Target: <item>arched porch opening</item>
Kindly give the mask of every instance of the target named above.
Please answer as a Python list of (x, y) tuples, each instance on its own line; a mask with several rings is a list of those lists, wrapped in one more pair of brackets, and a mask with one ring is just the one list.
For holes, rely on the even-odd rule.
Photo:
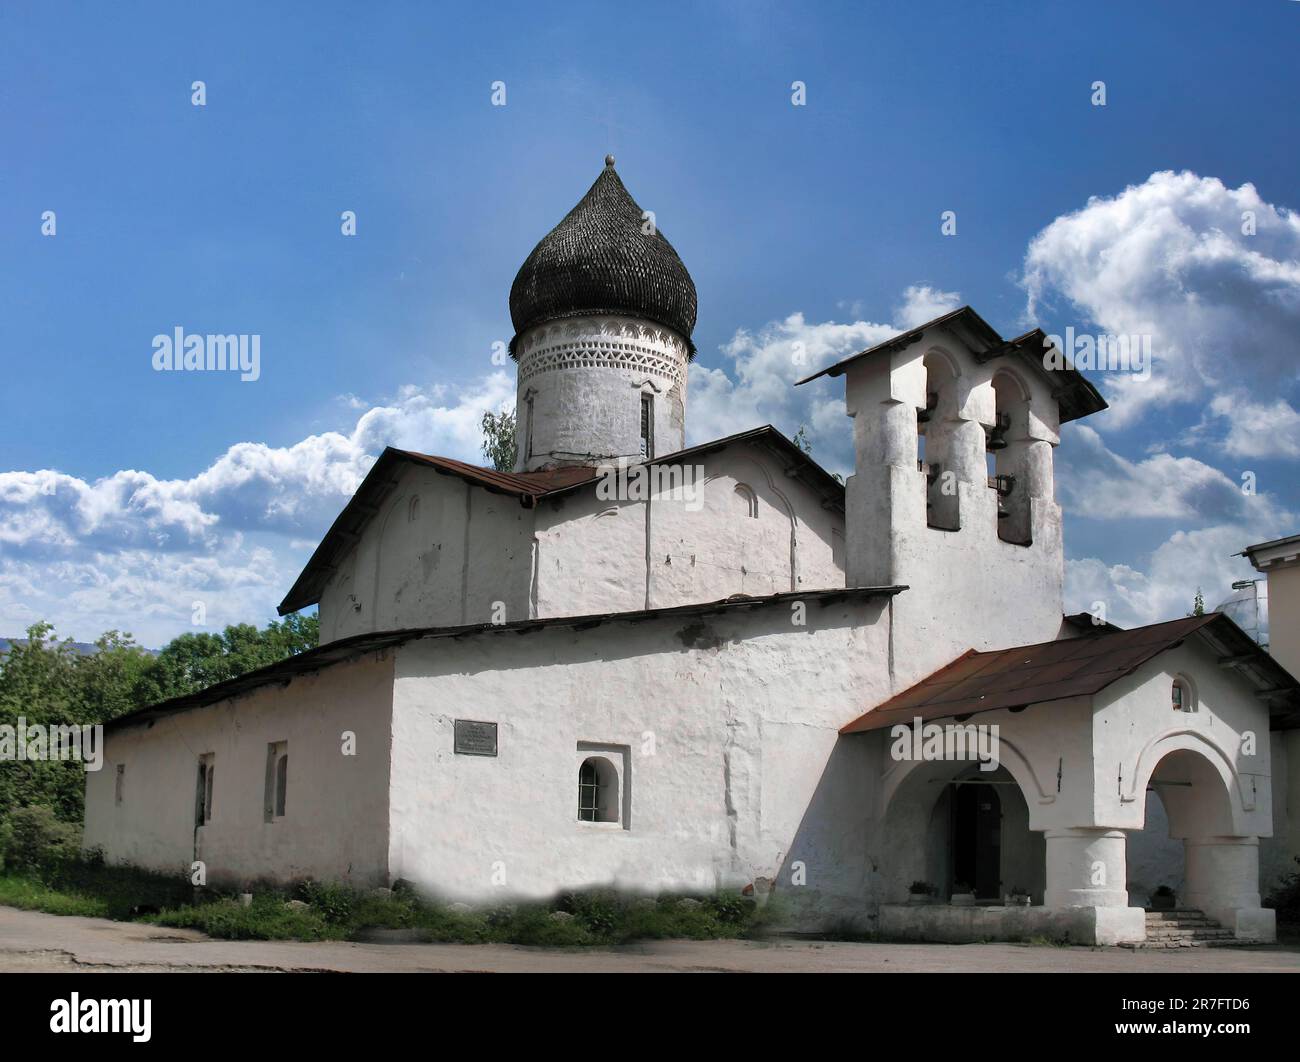
[[(1128, 890), (1131, 905), (1152, 909), (1171, 908), (1199, 910), (1240, 936), (1272, 939), (1272, 913), (1261, 910), (1258, 871), (1258, 837), (1241, 833), (1238, 825), (1244, 814), (1237, 779), (1230, 762), (1215, 748), (1200, 750), (1183, 742), (1157, 759), (1146, 784), (1146, 812), (1141, 831), (1130, 831), (1127, 842)], [(1162, 895), (1164, 885), (1173, 896)]]
[(908, 902), (914, 881), (933, 886), (937, 903), (950, 903), (953, 895), (974, 892), (976, 904), (1000, 904), (1014, 891), (1026, 893), (1041, 905), (1045, 881), (1045, 851), (1043, 833), (1029, 829), (1029, 809), (1019, 783), (1003, 765), (992, 771), (981, 770), (978, 764), (941, 761), (917, 764), (894, 792), (886, 814), (884, 836), (888, 857), (881, 869), (886, 872), (882, 900), (892, 903)]

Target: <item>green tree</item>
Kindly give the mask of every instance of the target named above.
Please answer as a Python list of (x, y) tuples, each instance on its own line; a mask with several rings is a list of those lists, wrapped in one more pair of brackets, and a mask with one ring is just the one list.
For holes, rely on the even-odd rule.
[[(294, 614), (260, 629), (250, 624), (229, 625), (222, 633), (197, 632), (180, 635), (155, 655), (136, 644), (129, 635), (110, 630), (95, 642), (95, 653), (81, 654), (70, 640), (54, 641), (52, 624), (41, 622), (29, 627), (26, 642), (13, 644), (0, 661), (0, 725), (81, 725), (107, 722), (131, 711), (229, 679), (315, 647), (319, 638), (319, 617)], [(83, 765), (77, 761), (0, 761), (0, 825), (19, 807), (48, 807), (62, 822), (81, 822), (85, 781)]]
[(812, 445), (808, 437), (806, 425), (801, 425), (792, 440), (795, 446), (799, 448), (805, 454), (811, 456), (812, 452)]
[(516, 432), (516, 413), (513, 409), (507, 412), (495, 413), (488, 411), (483, 414), (481, 425), (483, 433), (482, 450), (484, 457), (489, 460), (496, 471), (509, 472), (515, 468), (518, 454)]
[(1195, 594), (1193, 610), (1191, 615), (1196, 616), (1201, 616), (1205, 614), (1205, 608), (1202, 590), (1198, 587)]
[[(81, 722), (86, 700), (78, 684), (77, 663), (78, 653), (70, 641), (58, 642), (51, 639), (52, 625), (41, 621), (28, 628), (26, 643), (13, 643), (0, 662), (0, 723), (12, 727)], [(49, 807), (66, 822), (80, 816), (84, 769), (77, 762), (2, 760), (0, 764), (0, 822), (7, 820), (12, 809), (37, 804)]]

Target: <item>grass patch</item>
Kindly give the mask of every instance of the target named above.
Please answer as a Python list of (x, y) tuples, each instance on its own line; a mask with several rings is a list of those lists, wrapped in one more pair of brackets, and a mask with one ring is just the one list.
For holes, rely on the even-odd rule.
[(190, 902), (194, 891), (184, 879), (167, 877), (132, 867), (109, 866), (95, 859), (60, 859), (41, 866), (9, 869), (0, 874), (0, 903), (58, 914), (74, 914), (125, 920), (166, 907)]
[(313, 941), (354, 939), (369, 930), (407, 930), (416, 940), (464, 944), (499, 943), (546, 947), (609, 946), (643, 940), (677, 938), (710, 939), (760, 936), (775, 921), (777, 909), (772, 902), (761, 908), (751, 899), (734, 894), (633, 896), (606, 890), (567, 892), (546, 903), (517, 903), (482, 909), (432, 901), (399, 884), (394, 890), (365, 892), (342, 885), (305, 882), (290, 888), (254, 886), (252, 902), (245, 906), (236, 894), (191, 887), (186, 879), (84, 859), (65, 859), (48, 865), (0, 872), (0, 904), (64, 915), (85, 915), (199, 930), (216, 938)]

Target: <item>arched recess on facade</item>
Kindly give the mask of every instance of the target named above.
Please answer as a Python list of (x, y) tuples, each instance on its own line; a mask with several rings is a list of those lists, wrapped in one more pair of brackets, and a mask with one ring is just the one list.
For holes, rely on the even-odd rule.
[(709, 487), (716, 484), (723, 495), (716, 500), (722, 511), (734, 516), (742, 511), (743, 505), (753, 505), (752, 515), (759, 518), (753, 531), (760, 534), (765, 522), (763, 509), (767, 508), (782, 515), (784, 525), (788, 527), (788, 554), (782, 553), (783, 585), (772, 588), (776, 592), (797, 589), (798, 520), (795, 508), (787, 494), (781, 489), (765, 464), (751, 457), (741, 456), (732, 468), (723, 473), (705, 476), (706, 505), (709, 498)]
[(994, 899), (1020, 886), (1040, 899), (1045, 885), (1045, 847), (1038, 819), (1044, 796), (1028, 765), (1020, 755), (1007, 756), (1003, 748), (997, 769), (985, 772), (977, 762), (947, 760), (898, 762), (882, 797), (880, 848), (873, 861), (881, 879), (882, 902), (906, 903), (912, 882), (923, 882), (933, 887), (942, 903), (963, 885), (975, 890), (980, 899)]
[[(1020, 787), (1032, 812), (1033, 829), (1047, 829), (1046, 809), (1055, 803), (1056, 797), (1054, 785), (1047, 785), (1015, 743), (1000, 736), (998, 744), (998, 760)], [(968, 766), (963, 762), (911, 760), (893, 760), (885, 771), (882, 784), (882, 805), (887, 815), (901, 789), (913, 783), (913, 776), (928, 769), (940, 768), (937, 773), (942, 776), (942, 768)], [(887, 760), (892, 739), (886, 738), (886, 753)]]

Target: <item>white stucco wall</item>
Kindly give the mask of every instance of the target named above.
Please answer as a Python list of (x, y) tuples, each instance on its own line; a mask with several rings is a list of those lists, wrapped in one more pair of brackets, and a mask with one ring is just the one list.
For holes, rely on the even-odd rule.
[[(347, 881), (362, 886), (387, 884), (389, 740), (393, 661), (370, 656), (259, 689), (245, 696), (162, 717), (150, 725), (124, 726), (107, 730), (104, 769), (87, 775), (84, 847), (102, 848), (109, 861), (188, 875), (196, 855), (207, 864), (209, 884), (241, 884), (264, 878), (285, 881), (306, 878)], [(289, 760), (286, 814), (267, 823), (264, 804), (268, 744), (287, 741)], [(195, 831), (195, 804), (198, 757), (213, 754), (214, 778), (211, 821)], [(344, 730), (356, 734), (355, 756), (342, 755)], [(123, 802), (115, 803), (117, 765), (124, 765)]]
[(659, 496), (647, 502), (601, 500), (594, 488), (569, 493), (539, 505), (537, 523), (538, 553), (535, 614), (542, 616), (586, 614), (665, 607), (718, 600), (737, 593), (759, 596), (796, 590), (836, 588), (844, 585), (842, 559), (834, 556), (833, 535), (843, 532), (843, 515), (823, 507), (821, 496), (805, 484), (784, 474), (784, 465), (766, 449), (744, 442), (690, 460), (704, 486), (701, 500)]
[[(554, 628), (522, 636), (511, 632), (410, 643), (398, 652), (394, 701), (391, 863), (393, 875), (412, 879), (445, 895), (484, 900), (512, 895), (545, 895), (565, 887), (612, 884), (633, 889), (713, 887), (776, 878), (796, 901), (816, 895), (823, 912), (862, 910), (866, 871), (863, 837), (872, 791), (866, 748), (838, 740), (837, 731), (865, 704), (883, 699), (889, 691), (885, 621), (877, 601), (807, 605), (807, 627), (791, 627), (791, 610), (783, 605), (708, 616), (606, 624), (579, 632)], [(628, 830), (578, 822), (575, 751), (581, 742), (626, 747), (631, 798)], [(498, 723), (499, 755), (494, 758), (454, 754), (453, 722), (457, 717)], [(795, 862), (804, 864), (805, 886), (791, 886)]]
[(360, 633), (426, 626), (446, 626), (494, 621), (493, 603), (502, 602), (506, 620), (529, 618), (533, 516), (515, 497), (489, 492), (425, 466), (404, 465), (398, 482), (322, 592), (320, 610), (322, 643)]
[[(1266, 894), (1300, 870), (1300, 759), (1300, 730), (1286, 730), (1273, 734), (1273, 837), (1260, 843), (1261, 875)], [(1300, 562), (1294, 555), (1295, 545), (1287, 545), (1256, 555), (1256, 565), (1267, 575), (1270, 655), (1293, 675), (1300, 675)]]
[(653, 397), (653, 457), (674, 452), (684, 447), (688, 347), (684, 339), (668, 327), (625, 316), (602, 315), (576, 317), (532, 327), (517, 337), (517, 410), (518, 471), (531, 470), (561, 464), (588, 464), (641, 459), (641, 396)]
[(415, 464), (404, 469), (397, 485), (325, 587), (320, 602), (322, 643), (365, 632), (636, 610), (718, 600), (738, 592), (758, 596), (801, 589), (823, 589), (844, 586), (843, 561), (834, 555), (833, 536), (843, 533), (843, 514), (825, 508), (818, 492), (786, 475), (779, 459), (761, 447), (740, 443), (697, 459), (705, 481), (701, 505), (670, 497), (651, 500), (601, 501), (594, 485), (565, 493), (528, 510), (511, 496), (496, 494)]
[[(1213, 766), (1223, 785), (1194, 787), (1208, 801), (1188, 809), (1187, 824), (1180, 828), (1178, 812), (1169, 802), (1179, 800), (1179, 789), (1162, 796), (1177, 836), (1184, 836), (1189, 829), (1239, 835), (1268, 836), (1271, 832), (1271, 751), (1267, 710), (1248, 681), (1218, 665), (1215, 655), (1194, 639), (1157, 657), (1097, 695), (1093, 732), (1096, 825), (1125, 829), (1142, 829), (1148, 783), (1161, 760), (1172, 753), (1188, 749)], [(1171, 707), (1171, 685), (1179, 675), (1192, 681), (1198, 706), (1195, 712), (1174, 712)], [(1254, 734), (1254, 753), (1247, 753), (1246, 733)]]

